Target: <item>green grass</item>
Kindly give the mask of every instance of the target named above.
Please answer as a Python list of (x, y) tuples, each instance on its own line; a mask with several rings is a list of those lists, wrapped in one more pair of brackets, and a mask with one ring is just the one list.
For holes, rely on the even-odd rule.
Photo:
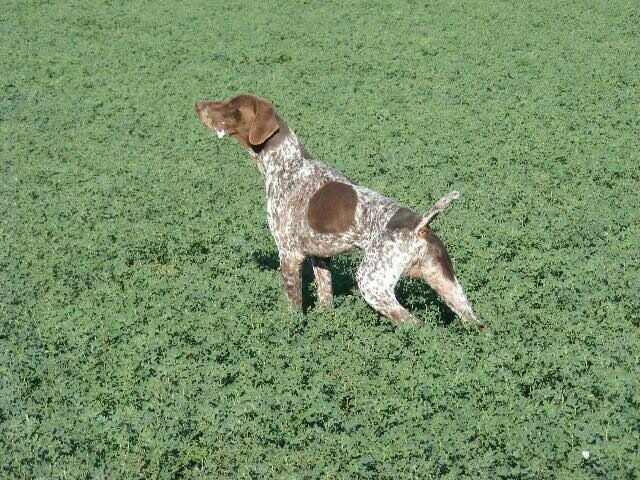
[[(0, 134), (2, 138), (0, 198), (0, 478), (272, 478), (639, 478), (640, 433), (640, 10), (636, 1), (502, 2), (310, 2), (265, 2), (4, 2), (0, 25)], [(399, 288), (400, 299), (424, 322), (421, 327), (395, 330), (364, 303), (352, 279), (360, 254), (343, 255), (335, 263), (336, 307), (332, 312), (311, 308), (305, 317), (288, 313), (275, 264), (277, 254), (266, 224), (263, 184), (250, 159), (231, 141), (220, 142), (198, 123), (192, 106), (198, 98), (223, 99), (245, 91), (270, 98), (313, 154), (358, 181), (421, 211), (454, 187), (464, 198), (433, 225), (448, 247), (460, 280), (489, 331), (480, 335), (454, 322), (426, 286), (407, 280)]]

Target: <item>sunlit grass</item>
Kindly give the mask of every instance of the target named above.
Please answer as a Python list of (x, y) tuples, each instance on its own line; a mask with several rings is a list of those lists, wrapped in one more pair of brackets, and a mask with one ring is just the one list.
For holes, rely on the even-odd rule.
[[(427, 6), (396, 3), (263, 3), (165, 2), (9, 2), (0, 21), (0, 135), (0, 476), (4, 478), (505, 478), (634, 478), (640, 475), (638, 419), (640, 176), (638, 10), (635, 2), (430, 2)], [(353, 281), (358, 253), (334, 261), (335, 310), (310, 309), (305, 317), (288, 313), (277, 270), (277, 253), (267, 228), (263, 183), (250, 158), (230, 141), (219, 141), (198, 123), (193, 108), (195, 100), (225, 98), (246, 91), (270, 98), (313, 154), (356, 180), (422, 212), (453, 187), (463, 198), (433, 225), (449, 249), (458, 275), (488, 331), (480, 335), (453, 320), (426, 286), (407, 280), (397, 291), (424, 325), (397, 330), (367, 307)], [(314, 288), (308, 287), (306, 302), (313, 304)]]

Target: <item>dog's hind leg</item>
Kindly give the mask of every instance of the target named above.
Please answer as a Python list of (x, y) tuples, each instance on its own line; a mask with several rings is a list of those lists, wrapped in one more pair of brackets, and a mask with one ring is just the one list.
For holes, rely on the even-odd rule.
[(402, 269), (383, 267), (378, 256), (370, 254), (366, 254), (357, 272), (357, 280), (359, 289), (367, 303), (377, 311), (391, 320), (394, 325), (398, 326), (403, 323), (407, 322), (419, 325), (419, 321), (400, 304), (395, 295), (395, 287), (399, 278), (402, 273)]
[(311, 259), (311, 264), (313, 268), (316, 284), (318, 301), (321, 306), (326, 307), (331, 307), (333, 304), (333, 293), (331, 273), (329, 269), (329, 259), (312, 256)]

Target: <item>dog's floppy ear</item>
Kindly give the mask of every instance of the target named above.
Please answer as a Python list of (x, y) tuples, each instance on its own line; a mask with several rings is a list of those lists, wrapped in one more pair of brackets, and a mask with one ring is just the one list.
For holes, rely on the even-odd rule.
[(278, 123), (276, 117), (275, 111), (272, 105), (265, 100), (259, 99), (256, 103), (256, 115), (251, 126), (249, 136), (249, 143), (252, 145), (261, 145), (279, 129)]

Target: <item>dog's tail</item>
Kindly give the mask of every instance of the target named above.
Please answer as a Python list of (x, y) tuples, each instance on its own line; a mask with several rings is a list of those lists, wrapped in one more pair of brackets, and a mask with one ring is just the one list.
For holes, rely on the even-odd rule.
[(453, 191), (443, 197), (424, 215), (422, 220), (415, 229), (415, 232), (418, 234), (426, 229), (430, 223), (432, 221), (441, 213), (448, 208), (448, 207), (452, 202), (460, 197), (460, 193), (457, 191)]

